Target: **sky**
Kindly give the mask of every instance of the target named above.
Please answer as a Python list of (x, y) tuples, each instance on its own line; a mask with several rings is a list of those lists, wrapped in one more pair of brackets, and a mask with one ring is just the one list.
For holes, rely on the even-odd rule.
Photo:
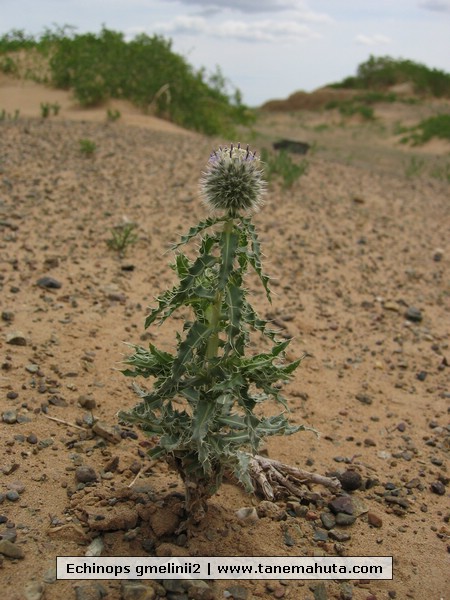
[(98, 32), (102, 27), (123, 32), (128, 40), (141, 33), (162, 35), (172, 40), (172, 49), (183, 56), (195, 69), (204, 67), (212, 74), (218, 65), (229, 82), (231, 92), (236, 86), (242, 93), (244, 103), (257, 107), (269, 99), (284, 98), (298, 90), (310, 91), (355, 73), (358, 65), (368, 59), (370, 55), (409, 59), (450, 72), (450, 0), (141, 0), (0, 0), (0, 36), (15, 28), (36, 36), (54, 25), (72, 25), (77, 33)]

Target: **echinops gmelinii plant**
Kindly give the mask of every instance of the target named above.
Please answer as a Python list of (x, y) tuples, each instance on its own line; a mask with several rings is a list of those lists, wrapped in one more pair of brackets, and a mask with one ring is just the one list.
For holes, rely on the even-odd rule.
[[(279, 391), (279, 383), (288, 379), (301, 361), (285, 362), (284, 354), (289, 341), (279, 340), (266, 321), (258, 316), (248, 299), (244, 279), (248, 270), (253, 270), (259, 278), (270, 302), (269, 278), (262, 269), (260, 243), (251, 216), (262, 203), (266, 188), (259, 158), (247, 148), (232, 145), (214, 150), (201, 180), (201, 190), (206, 203), (213, 212), (212, 216), (192, 227), (173, 248), (177, 252), (174, 267), (179, 283), (159, 296), (145, 323), (145, 327), (166, 321), (177, 309), (189, 307), (191, 318), (177, 335), (177, 346), (174, 354), (157, 349), (152, 343), (148, 348), (133, 345), (134, 353), (126, 359), (126, 376), (154, 378), (152, 391), (138, 390), (142, 400), (131, 412), (119, 414), (125, 421), (139, 423), (144, 433), (159, 440), (149, 452), (151, 459), (163, 458), (178, 471), (185, 484), (187, 514), (191, 522), (199, 522), (205, 514), (207, 500), (219, 487), (225, 473), (232, 473), (249, 492), (258, 487), (269, 499), (274, 497), (273, 484), (288, 484), (290, 493), (296, 489), (290, 477), (295, 479), (296, 469), (289, 467), (285, 477), (280, 462), (277, 469), (272, 468), (269, 461), (256, 455), (260, 444), (267, 436), (292, 434), (306, 427), (290, 425), (285, 415), (287, 407)], [(274, 416), (261, 416), (259, 404), (270, 397), (283, 406), (283, 412)], [(249, 353), (250, 336), (255, 333), (270, 341), (271, 350), (257, 353)], [(199, 237), (198, 256), (192, 260), (179, 249)]]

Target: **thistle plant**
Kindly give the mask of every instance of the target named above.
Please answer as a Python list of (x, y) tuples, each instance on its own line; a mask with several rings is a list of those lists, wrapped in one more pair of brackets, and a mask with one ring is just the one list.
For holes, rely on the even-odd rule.
[[(167, 321), (177, 309), (188, 308), (191, 316), (177, 336), (176, 353), (163, 352), (151, 343), (148, 349), (133, 345), (134, 353), (126, 359), (125, 375), (133, 377), (155, 378), (151, 392), (136, 387), (142, 401), (129, 413), (120, 413), (120, 419), (139, 424), (145, 434), (157, 438), (157, 444), (148, 452), (152, 459), (164, 459), (177, 470), (185, 484), (187, 514), (190, 522), (199, 522), (204, 516), (208, 498), (217, 491), (225, 475), (232, 474), (249, 491), (259, 491), (272, 500), (282, 486), (291, 493), (302, 492), (296, 483), (305, 480), (305, 472), (261, 457), (256, 452), (267, 436), (292, 434), (307, 427), (288, 423), (287, 405), (279, 390), (279, 383), (288, 380), (302, 359), (286, 363), (285, 352), (290, 341), (278, 339), (268, 322), (258, 316), (248, 299), (245, 277), (249, 270), (256, 272), (270, 303), (269, 278), (262, 269), (260, 242), (251, 216), (261, 206), (266, 189), (259, 158), (247, 148), (231, 146), (213, 151), (201, 181), (201, 189), (206, 203), (212, 210), (212, 216), (192, 227), (173, 247), (177, 257), (173, 266), (180, 283), (160, 295), (145, 321), (145, 327)], [(255, 334), (267, 340), (271, 349), (263, 352), (249, 353), (250, 339)], [(267, 399), (274, 399), (283, 408), (278, 415), (264, 416), (259, 406)], [(193, 260), (179, 249), (195, 239), (199, 239), (198, 254)], [(336, 486), (336, 481), (312, 475), (313, 479), (330, 486)]]

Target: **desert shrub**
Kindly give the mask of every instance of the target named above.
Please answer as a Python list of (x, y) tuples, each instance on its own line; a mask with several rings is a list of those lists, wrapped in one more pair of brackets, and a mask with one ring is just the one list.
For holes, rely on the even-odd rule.
[(402, 59), (395, 59), (389, 56), (375, 57), (371, 55), (368, 60), (358, 66), (356, 76), (347, 77), (340, 82), (332, 84), (333, 88), (383, 90), (394, 85), (411, 81), (417, 93), (428, 94), (437, 97), (450, 97), (450, 74), (438, 69), (433, 69), (414, 61)]
[(100, 105), (110, 98), (127, 99), (145, 111), (151, 111), (182, 126), (212, 135), (217, 133), (232, 134), (235, 125), (252, 123), (254, 114), (244, 105), (239, 90), (230, 91), (228, 82), (219, 69), (209, 76), (204, 69), (196, 70), (180, 55), (173, 52), (171, 41), (160, 36), (142, 34), (127, 42), (123, 34), (103, 28), (99, 33), (75, 34), (72, 27), (66, 26), (52, 30), (47, 29), (41, 37), (34, 38), (16, 30), (0, 38), (0, 55), (20, 49), (36, 49), (48, 57), (51, 73), (51, 82), (56, 88), (71, 89), (80, 104), (86, 107)]
[(305, 159), (298, 163), (293, 161), (289, 153), (283, 150), (277, 153), (269, 153), (268, 149), (263, 148), (261, 152), (261, 158), (264, 164), (267, 178), (270, 181), (277, 177), (281, 177), (283, 188), (290, 188), (294, 183), (297, 180), (306, 173), (309, 165), (308, 161)]
[(415, 145), (423, 144), (429, 141), (433, 138), (437, 138), (450, 141), (450, 114), (442, 114), (433, 116), (421, 121), (420, 123), (413, 127), (408, 129), (410, 133), (401, 140), (404, 144), (409, 142)]

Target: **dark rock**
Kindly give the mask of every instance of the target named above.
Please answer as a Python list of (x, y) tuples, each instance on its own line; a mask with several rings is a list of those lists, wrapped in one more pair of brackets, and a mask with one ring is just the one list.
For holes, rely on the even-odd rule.
[(355, 522), (356, 518), (355, 516), (347, 514), (348, 513), (338, 513), (336, 516), (336, 524), (342, 526), (347, 526), (351, 525)]
[(423, 316), (421, 311), (418, 308), (411, 306), (406, 310), (404, 317), (408, 320), (412, 322), (420, 322), (423, 320)]
[(420, 381), (424, 382), (427, 376), (427, 372), (425, 371), (421, 371), (417, 373), (416, 378)]
[(369, 395), (362, 393), (360, 393), (355, 396), (357, 400), (363, 404), (370, 405), (373, 403), (373, 399)]
[(62, 287), (62, 283), (57, 280), (53, 278), (48, 276), (45, 276), (37, 280), (36, 284), (40, 287), (47, 289), (59, 289)]
[(9, 391), (7, 394), (7, 399), (12, 400), (17, 399), (18, 397), (18, 393), (13, 391)]
[(151, 585), (147, 585), (138, 581), (122, 581), (121, 586), (121, 600), (154, 600), (156, 597), (156, 591)]
[(361, 487), (362, 481), (361, 475), (356, 471), (352, 470), (348, 470), (337, 476), (341, 483), (342, 487), (345, 491), (353, 491), (358, 489)]
[(10, 332), (6, 337), (6, 343), (11, 345), (20, 346), (26, 346), (27, 344), (27, 340), (21, 331), (15, 331), (14, 332)]
[(430, 488), (432, 492), (438, 495), (444, 495), (446, 492), (446, 488), (444, 484), (440, 481), (438, 480), (431, 484)]
[(92, 410), (96, 408), (96, 400), (88, 396), (81, 395), (78, 399), (78, 402), (82, 408), (84, 408), (87, 410)]
[(84, 483), (89, 483), (97, 481), (98, 477), (95, 471), (92, 467), (86, 466), (79, 466), (76, 470), (75, 474), (77, 482)]
[(7, 410), (9, 411), (5, 411), (2, 415), (2, 421), (5, 423), (9, 424), (13, 424), (17, 422), (17, 412), (14, 410)]
[(349, 515), (353, 515), (354, 509), (352, 501), (349, 496), (338, 496), (328, 503), (328, 508), (335, 514), (341, 513), (345, 513)]
[(325, 529), (328, 530), (332, 529), (335, 525), (336, 523), (335, 518), (331, 513), (327, 512), (323, 512), (320, 516), (321, 521)]
[(342, 532), (338, 530), (330, 530), (328, 534), (330, 539), (334, 540), (337, 542), (345, 542), (350, 540), (351, 539), (351, 535), (345, 532)]
[(237, 585), (233, 585), (226, 589), (230, 593), (234, 600), (245, 600), (249, 597), (249, 593), (247, 589), (241, 586)]
[(284, 150), (293, 153), (303, 155), (307, 154), (310, 147), (308, 143), (291, 140), (285, 139), (281, 140), (272, 144), (272, 145), (275, 150)]

